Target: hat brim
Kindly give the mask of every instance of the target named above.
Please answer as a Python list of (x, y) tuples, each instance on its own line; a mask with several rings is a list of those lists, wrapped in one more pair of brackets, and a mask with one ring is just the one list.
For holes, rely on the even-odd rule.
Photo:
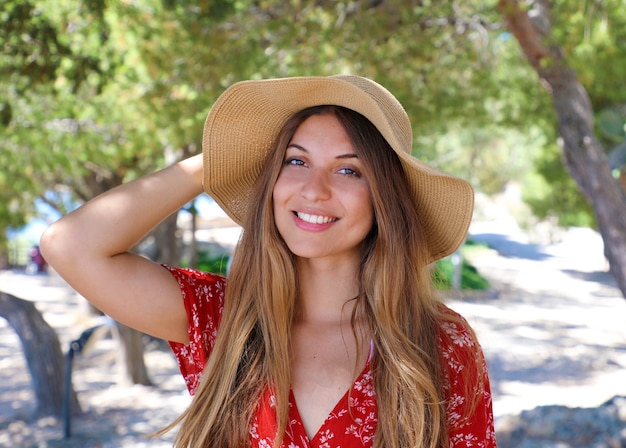
[(474, 195), (470, 184), (424, 163), (411, 155), (412, 136), (410, 122), (402, 106), (386, 89), (369, 79), (350, 75), (339, 75), (330, 77), (302, 77), (245, 81), (234, 84), (221, 95), (211, 109), (206, 119), (203, 136), (204, 188), (234, 221), (241, 225), (248, 212), (251, 194), (279, 131), (291, 116), (302, 109), (319, 105), (339, 105), (356, 111), (371, 120), (400, 158), (412, 191), (417, 212), (424, 230), (432, 262), (453, 253), (465, 239), (472, 215)]

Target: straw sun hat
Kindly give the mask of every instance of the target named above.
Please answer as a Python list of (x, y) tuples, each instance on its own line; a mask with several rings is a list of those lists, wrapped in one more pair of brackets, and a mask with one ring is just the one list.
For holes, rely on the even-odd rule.
[(442, 172), (411, 156), (412, 132), (409, 119), (403, 107), (387, 89), (369, 79), (352, 75), (337, 75), (328, 77), (301, 77), (245, 81), (234, 84), (221, 95), (212, 107), (206, 120), (203, 136), (204, 188), (236, 223), (242, 224), (248, 209), (252, 189), (262, 170), (267, 156), (280, 129), (290, 116), (303, 109), (319, 105), (338, 105), (357, 111), (373, 123), (400, 158), (412, 191), (414, 203), (426, 236), (432, 261), (445, 257), (455, 251), (465, 238), (472, 215), (474, 195), (472, 187), (465, 181)]

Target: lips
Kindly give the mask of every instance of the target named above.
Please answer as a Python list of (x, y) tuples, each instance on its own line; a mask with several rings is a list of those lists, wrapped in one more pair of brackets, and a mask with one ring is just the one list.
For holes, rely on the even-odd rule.
[(295, 212), (298, 218), (305, 222), (313, 224), (326, 224), (334, 222), (338, 220), (338, 218), (328, 217), (330, 216), (316, 215), (299, 212)]

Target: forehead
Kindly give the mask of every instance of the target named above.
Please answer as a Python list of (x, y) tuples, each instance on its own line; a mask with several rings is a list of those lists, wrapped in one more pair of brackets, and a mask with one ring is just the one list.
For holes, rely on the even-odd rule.
[(296, 129), (293, 136), (290, 141), (288, 147), (292, 147), (303, 151), (324, 150), (333, 152), (334, 150), (345, 151), (354, 153), (355, 149), (353, 144), (341, 121), (333, 113), (325, 113), (313, 115), (305, 119)]

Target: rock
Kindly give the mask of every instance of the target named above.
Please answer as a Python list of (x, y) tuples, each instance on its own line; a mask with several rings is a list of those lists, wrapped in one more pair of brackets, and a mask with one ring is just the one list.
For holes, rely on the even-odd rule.
[(539, 448), (626, 448), (626, 396), (616, 396), (597, 408), (572, 408), (564, 406), (542, 406), (525, 411), (518, 415), (502, 417), (497, 423), (497, 435), (499, 448), (524, 448), (528, 447)]

